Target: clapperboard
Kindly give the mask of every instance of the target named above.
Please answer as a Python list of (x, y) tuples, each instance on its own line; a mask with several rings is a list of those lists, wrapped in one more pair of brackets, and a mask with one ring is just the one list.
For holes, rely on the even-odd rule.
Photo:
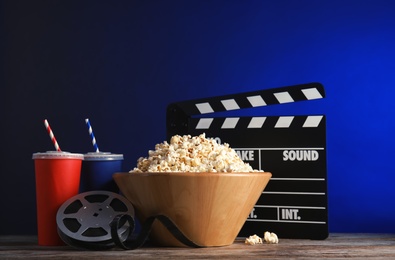
[(239, 234), (241, 238), (267, 231), (274, 232), (281, 238), (292, 238), (325, 239), (328, 235), (327, 186), (326, 143), (326, 120), (325, 115), (291, 115), (271, 116), (213, 117), (213, 113), (280, 104), (321, 99), (325, 97), (324, 87), (319, 83), (305, 84), (230, 95), (206, 98), (179, 102), (170, 104), (167, 109), (167, 139), (176, 134), (182, 135), (186, 134), (195, 135), (206, 133), (206, 137), (213, 137), (219, 142), (228, 144), (237, 151), (242, 160), (249, 163), (254, 169), (264, 170), (272, 173), (272, 178), (259, 199)]

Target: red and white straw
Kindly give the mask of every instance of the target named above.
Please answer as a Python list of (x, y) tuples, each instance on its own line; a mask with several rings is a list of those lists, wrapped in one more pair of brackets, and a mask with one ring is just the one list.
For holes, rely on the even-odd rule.
[(46, 118), (44, 121), (44, 122), (46, 129), (56, 150), (57, 151), (61, 151), (61, 150), (52, 131), (52, 130)]

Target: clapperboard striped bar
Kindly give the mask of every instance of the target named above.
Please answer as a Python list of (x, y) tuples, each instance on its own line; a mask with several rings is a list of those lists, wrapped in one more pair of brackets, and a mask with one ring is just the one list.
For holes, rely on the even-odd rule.
[(228, 111), (279, 104), (320, 99), (325, 97), (324, 87), (318, 83), (305, 84), (231, 95), (186, 101), (170, 104), (167, 111), (167, 137), (169, 138), (175, 134), (186, 134), (197, 135), (204, 132), (206, 136), (216, 138), (217, 142), (229, 143), (238, 153), (243, 160), (249, 163), (256, 169), (264, 170), (272, 172), (273, 176), (248, 218), (239, 235), (243, 237), (267, 231), (275, 232), (281, 238), (294, 238), (325, 239), (328, 235), (327, 184), (326, 153), (326, 119), (324, 115), (288, 116), (218, 117), (208, 117), (208, 115), (224, 111)]

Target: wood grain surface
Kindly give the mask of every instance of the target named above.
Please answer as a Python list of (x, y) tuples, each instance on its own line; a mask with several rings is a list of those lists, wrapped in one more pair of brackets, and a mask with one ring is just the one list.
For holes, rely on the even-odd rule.
[(79, 250), (69, 246), (46, 247), (37, 245), (37, 238), (33, 236), (0, 236), (0, 259), (47, 259), (51, 258), (62, 259), (164, 259), (173, 259), (177, 258), (186, 259), (228, 259), (239, 258), (244, 259), (248, 258), (257, 259), (339, 259), (343, 258), (366, 259), (395, 259), (395, 234), (337, 234), (332, 234), (325, 240), (316, 240), (280, 239), (279, 244), (268, 244), (250, 245), (244, 244), (244, 239), (237, 239), (232, 245), (220, 247), (196, 248), (164, 247), (155, 247), (148, 245), (136, 250), (131, 250), (127, 251), (117, 248), (106, 251), (89, 251)]

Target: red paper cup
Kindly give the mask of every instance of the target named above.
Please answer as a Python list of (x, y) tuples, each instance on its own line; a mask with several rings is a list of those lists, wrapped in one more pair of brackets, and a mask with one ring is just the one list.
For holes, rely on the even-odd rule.
[(37, 212), (38, 236), (38, 245), (50, 246), (65, 245), (57, 233), (56, 214), (61, 205), (70, 198), (78, 194), (80, 182), (81, 168), (83, 158), (82, 154), (54, 151), (50, 151), (45, 153), (34, 153), (33, 157), (35, 164), (36, 192)]

